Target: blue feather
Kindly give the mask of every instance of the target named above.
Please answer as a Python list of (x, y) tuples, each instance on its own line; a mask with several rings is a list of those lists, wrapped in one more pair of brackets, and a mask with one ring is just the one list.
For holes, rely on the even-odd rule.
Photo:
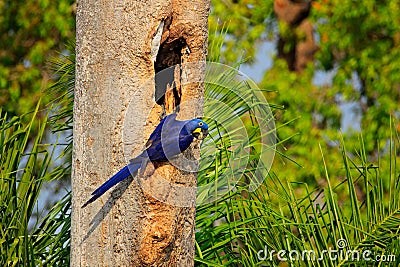
[(86, 207), (89, 204), (93, 202), (107, 191), (112, 187), (136, 172), (140, 168), (141, 164), (140, 162), (138, 163), (133, 163), (129, 164), (123, 168), (98, 188), (91, 194), (93, 195), (82, 207), (82, 208)]

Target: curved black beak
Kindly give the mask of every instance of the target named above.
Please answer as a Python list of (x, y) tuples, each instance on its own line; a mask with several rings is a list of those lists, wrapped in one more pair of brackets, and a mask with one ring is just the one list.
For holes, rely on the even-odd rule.
[(197, 139), (202, 140), (206, 138), (208, 134), (208, 130), (207, 129), (197, 128), (192, 132), (192, 135)]

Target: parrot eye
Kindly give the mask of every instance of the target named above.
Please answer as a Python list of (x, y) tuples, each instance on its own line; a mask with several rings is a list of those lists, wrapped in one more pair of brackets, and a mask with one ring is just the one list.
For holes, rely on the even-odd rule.
[(199, 126), (203, 126), (203, 122), (199, 122), (198, 124)]

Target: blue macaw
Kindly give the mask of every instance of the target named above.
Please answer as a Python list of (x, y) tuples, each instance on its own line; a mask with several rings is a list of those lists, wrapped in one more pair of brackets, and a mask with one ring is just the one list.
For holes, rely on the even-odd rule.
[(130, 161), (128, 165), (123, 168), (93, 192), (91, 198), (81, 207), (83, 208), (97, 199), (112, 187), (131, 175), (138, 171), (139, 168), (144, 169), (148, 161), (157, 162), (164, 162), (181, 153), (187, 149), (195, 138), (200, 139), (204, 139), (208, 134), (208, 125), (200, 119), (195, 119), (183, 121), (176, 120), (177, 114), (173, 113), (162, 119), (150, 136), (146, 144), (146, 149), (138, 156)]

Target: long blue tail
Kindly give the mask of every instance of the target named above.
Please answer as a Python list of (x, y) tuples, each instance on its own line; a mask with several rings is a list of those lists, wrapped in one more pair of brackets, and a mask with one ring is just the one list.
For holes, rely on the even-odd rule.
[(107, 181), (98, 188), (91, 194), (93, 195), (82, 207), (82, 208), (86, 207), (89, 204), (93, 202), (107, 191), (112, 187), (128, 177), (139, 169), (141, 165), (141, 163), (130, 163), (118, 172)]

